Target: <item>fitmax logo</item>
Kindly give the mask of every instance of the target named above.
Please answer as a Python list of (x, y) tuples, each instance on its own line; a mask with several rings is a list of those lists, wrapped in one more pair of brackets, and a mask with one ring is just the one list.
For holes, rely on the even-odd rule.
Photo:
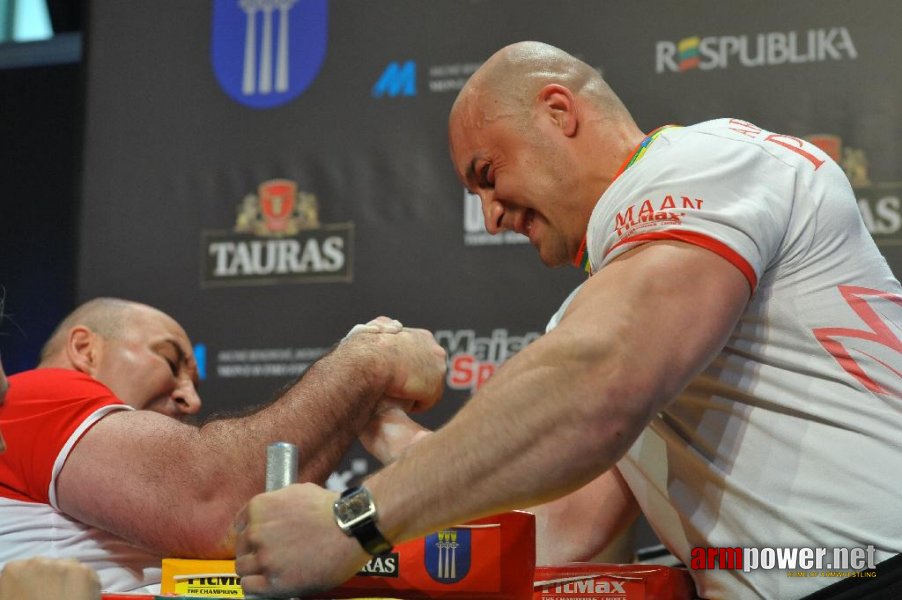
[(380, 98), (386, 95), (390, 97), (407, 96), (416, 96), (416, 62), (412, 60), (408, 60), (402, 64), (396, 61), (391, 62), (385, 69), (371, 90), (373, 98)]

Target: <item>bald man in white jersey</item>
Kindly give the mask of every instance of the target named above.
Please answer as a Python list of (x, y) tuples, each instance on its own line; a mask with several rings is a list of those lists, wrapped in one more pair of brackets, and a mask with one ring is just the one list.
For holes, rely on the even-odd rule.
[[(862, 223), (853, 192), (841, 169), (822, 150), (798, 138), (771, 132), (739, 118), (722, 118), (687, 127), (667, 126), (645, 133), (594, 68), (559, 49), (537, 42), (522, 42), (499, 50), (469, 79), (452, 108), (449, 125), (451, 158), (460, 180), (481, 199), (488, 231), (524, 233), (547, 265), (578, 264), (589, 276), (549, 323), (549, 332), (504, 364), (447, 425), (422, 439), (366, 482), (364, 491), (382, 548), (482, 515), (560, 499), (540, 509), (540, 542), (563, 540), (539, 550), (546, 563), (589, 558), (642, 510), (664, 544), (692, 570), (699, 594), (705, 598), (799, 598), (828, 587), (835, 579), (817, 576), (791, 577), (780, 571), (692, 563), (700, 551), (738, 548), (859, 549), (881, 565), (877, 577), (852, 593), (864, 597), (875, 584), (887, 594), (902, 548), (902, 489), (895, 474), (902, 473), (902, 289)], [(338, 584), (365, 561), (373, 540), (349, 537), (340, 525), (349, 500), (309, 484), (255, 497), (238, 517), (238, 570), (249, 593), (306, 592)], [(302, 535), (318, 538), (317, 548), (300, 548), (296, 541)]]

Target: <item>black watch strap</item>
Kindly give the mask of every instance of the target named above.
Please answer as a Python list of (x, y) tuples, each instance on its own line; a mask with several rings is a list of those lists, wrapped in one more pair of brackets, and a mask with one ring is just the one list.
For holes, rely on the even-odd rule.
[(336, 522), (346, 535), (355, 537), (364, 549), (373, 556), (379, 556), (392, 550), (393, 546), (384, 536), (376, 525), (378, 518), (373, 498), (367, 489), (361, 485), (345, 490), (333, 507), (335, 514)]
[(364, 549), (373, 556), (378, 556), (390, 552), (393, 548), (392, 544), (384, 537), (374, 521), (365, 521), (351, 528), (352, 535), (354, 535)]

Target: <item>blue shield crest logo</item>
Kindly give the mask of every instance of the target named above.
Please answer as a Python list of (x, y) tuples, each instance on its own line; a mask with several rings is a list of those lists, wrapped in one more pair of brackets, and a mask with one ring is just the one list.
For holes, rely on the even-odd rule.
[(211, 55), (215, 75), (220, 85), (227, 94), (241, 104), (258, 109), (272, 108), (286, 103), (298, 97), (313, 81), (321, 69), (326, 53), (328, 0), (213, 0)]
[(449, 528), (430, 535), (425, 538), (425, 548), (424, 557), (426, 569), (432, 579), (440, 583), (449, 584), (455, 583), (463, 579), (469, 573), (471, 562), (472, 546), (470, 529)]

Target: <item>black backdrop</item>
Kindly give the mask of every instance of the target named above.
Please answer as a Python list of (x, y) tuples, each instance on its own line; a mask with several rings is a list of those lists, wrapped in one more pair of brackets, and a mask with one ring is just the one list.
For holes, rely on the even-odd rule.
[[(900, 4), (892, 0), (764, 0), (652, 2), (501, 0), (381, 0), (299, 0), (294, 3), (261, 2), (253, 22), (253, 54), (249, 59), (247, 18), (236, 0), (128, 2), (93, 0), (86, 18), (86, 111), (75, 301), (107, 294), (156, 304), (185, 324), (203, 362), (205, 414), (263, 402), (356, 323), (382, 313), (433, 330), (452, 356), (446, 399), (422, 420), (433, 427), (447, 420), (492, 369), (541, 332), (549, 315), (582, 277), (575, 269), (546, 270), (522, 238), (486, 236), (474, 199), (467, 199), (447, 160), (446, 112), (466, 76), (496, 49), (515, 40), (536, 39), (558, 45), (600, 69), (647, 131), (664, 123), (688, 123), (724, 116), (741, 117), (768, 129), (818, 141), (846, 166), (868, 226), (896, 272), (902, 271), (902, 104)], [(345, 476), (373, 468), (355, 448), (343, 466)], [(266, 5), (272, 5), (269, 45), (264, 45)], [(281, 25), (289, 25), (279, 54)], [(19, 294), (19, 314), (30, 312)], [(24, 255), (18, 266), (34, 266)]]

